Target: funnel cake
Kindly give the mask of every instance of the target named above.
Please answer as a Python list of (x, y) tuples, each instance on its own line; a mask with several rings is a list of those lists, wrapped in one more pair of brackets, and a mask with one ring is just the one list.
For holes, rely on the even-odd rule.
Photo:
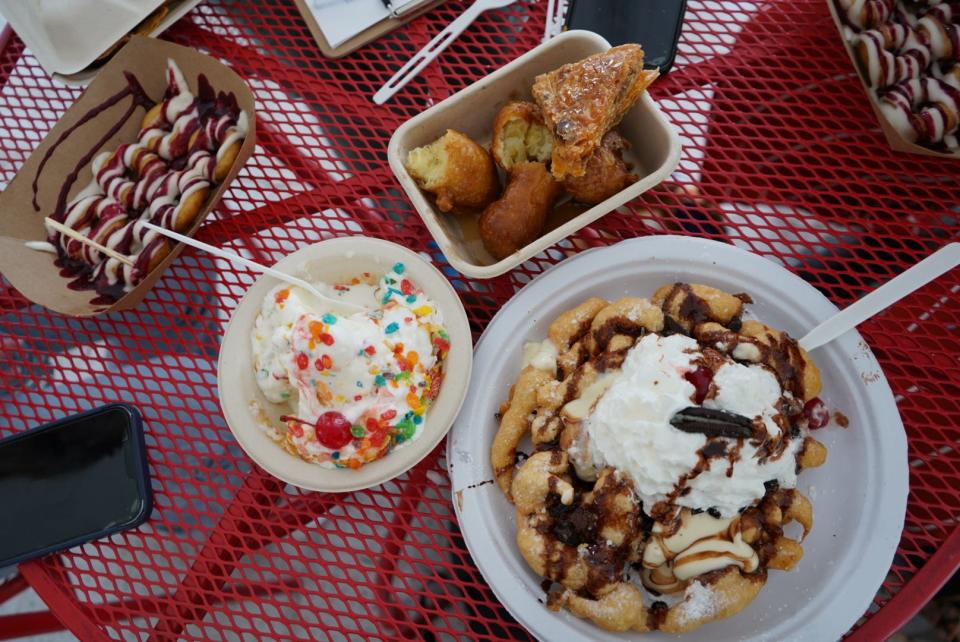
[[(627, 297), (611, 303), (595, 297), (560, 315), (549, 327), (547, 340), (525, 346), (524, 366), (500, 411), (501, 423), (490, 453), (496, 481), (516, 509), (518, 549), (531, 568), (551, 584), (547, 604), (553, 610), (564, 608), (606, 630), (684, 632), (740, 611), (760, 593), (770, 569), (791, 570), (803, 556), (802, 542), (812, 527), (812, 503), (795, 488), (799, 471), (824, 464), (827, 449), (809, 433), (826, 423), (818, 368), (788, 334), (742, 316), (751, 297), (697, 284), (674, 283), (659, 288), (650, 299)], [(517, 447), (528, 436), (536, 451), (518, 466)], [(796, 540), (783, 534), (785, 525), (799, 523), (803, 532)]]
[(589, 159), (607, 132), (616, 127), (641, 94), (658, 77), (658, 71), (643, 69), (644, 57), (642, 46), (627, 43), (536, 77), (532, 89), (533, 95), (542, 112), (544, 120), (555, 138), (552, 153), (551, 173), (559, 180), (567, 176), (584, 176)]

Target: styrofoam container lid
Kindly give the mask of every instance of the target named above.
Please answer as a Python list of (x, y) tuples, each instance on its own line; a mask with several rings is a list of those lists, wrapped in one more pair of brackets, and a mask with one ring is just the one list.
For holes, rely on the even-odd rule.
[(472, 335), (462, 303), (447, 279), (431, 264), (419, 255), (397, 244), (363, 236), (330, 239), (304, 248), (279, 261), (274, 267), (296, 276), (333, 283), (343, 283), (365, 272), (380, 276), (398, 262), (404, 263), (407, 276), (438, 306), (451, 342), (439, 394), (427, 411), (419, 438), (358, 469), (328, 469), (307, 462), (287, 452), (267, 435), (250, 404), (256, 401), (274, 425), (280, 426), (279, 416), (291, 411), (286, 404), (273, 404), (266, 399), (255, 382), (251, 351), (250, 335), (265, 295), (280, 282), (272, 277), (263, 276), (247, 292), (236, 308), (223, 336), (218, 363), (218, 390), (224, 415), (231, 430), (244, 451), (267, 472), (284, 481), (302, 488), (330, 492), (345, 492), (375, 486), (404, 473), (426, 457), (448, 432), (464, 400), (471, 376), (472, 358)]
[[(21, 0), (0, 0), (0, 12), (47, 72), (70, 84), (86, 84), (99, 70), (93, 70), (78, 76), (69, 76), (84, 70), (104, 52), (135, 27), (154, 10), (163, 4), (165, 0), (34, 0), (25, 2)], [(169, 2), (171, 10), (149, 35), (155, 37), (197, 4), (201, 0), (181, 0), (177, 2)]]
[(545, 338), (548, 326), (558, 314), (594, 295), (612, 300), (628, 295), (649, 297), (659, 285), (680, 281), (705, 283), (731, 292), (748, 292), (756, 302), (747, 309), (758, 319), (799, 337), (838, 309), (808, 283), (771, 261), (726, 244), (691, 237), (655, 236), (626, 241), (611, 247), (586, 251), (556, 266), (524, 287), (493, 319), (476, 347), (473, 383), (462, 411), (449, 437), (447, 455), (457, 516), (466, 542), (476, 564), (504, 606), (539, 639), (584, 642), (591, 640), (681, 640), (695, 642), (782, 640), (819, 642), (838, 639), (863, 615), (884, 580), (901, 537), (908, 493), (908, 467), (906, 437), (891, 390), (871, 350), (855, 330), (811, 353), (821, 371), (825, 404), (849, 417), (849, 429), (830, 425), (815, 434), (828, 447), (828, 459), (823, 467), (802, 471), (798, 488), (811, 499), (814, 515), (813, 530), (803, 544), (805, 554), (793, 572), (769, 571), (766, 586), (746, 609), (727, 619), (714, 621), (680, 637), (656, 633), (608, 633), (564, 611), (553, 613), (544, 606), (541, 579), (528, 566), (516, 547), (515, 511), (492, 480), (489, 450), (498, 427), (494, 415), (519, 373), (523, 343)]

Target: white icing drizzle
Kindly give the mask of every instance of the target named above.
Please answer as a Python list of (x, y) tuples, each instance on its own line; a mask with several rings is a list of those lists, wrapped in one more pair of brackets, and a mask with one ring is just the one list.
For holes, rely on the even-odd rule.
[(50, 243), (45, 241), (27, 241), (24, 245), (29, 248), (37, 251), (46, 252), (54, 254), (58, 253), (57, 252), (56, 247)]
[(735, 565), (749, 573), (757, 570), (760, 558), (750, 545), (743, 541), (739, 528), (739, 518), (716, 518), (705, 512), (695, 514), (684, 508), (678, 518), (680, 522), (674, 533), (668, 536), (664, 536), (664, 525), (659, 522), (654, 524), (650, 538), (645, 546), (642, 557), (643, 583), (648, 587), (663, 593), (673, 593), (683, 590), (689, 580), (708, 572)]

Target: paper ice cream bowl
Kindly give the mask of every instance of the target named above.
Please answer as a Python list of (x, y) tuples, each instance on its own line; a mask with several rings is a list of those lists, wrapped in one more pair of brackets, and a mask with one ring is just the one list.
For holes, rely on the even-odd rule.
[(440, 311), (450, 342), (438, 395), (426, 411), (419, 436), (383, 456), (358, 468), (325, 468), (289, 452), (268, 434), (270, 430), (286, 430), (280, 416), (294, 413), (290, 405), (270, 403), (256, 382), (251, 337), (264, 297), (281, 281), (264, 275), (249, 289), (235, 310), (224, 334), (218, 362), (218, 388), (222, 409), (230, 429), (242, 448), (257, 464), (274, 477), (304, 489), (329, 492), (347, 492), (379, 485), (406, 472), (434, 451), (451, 426), (466, 396), (472, 368), (472, 341), (470, 327), (461, 301), (448, 280), (429, 262), (414, 252), (394, 243), (368, 237), (354, 236), (327, 240), (301, 249), (277, 263), (275, 268), (312, 282), (345, 283), (368, 272), (377, 279), (399, 262), (405, 266), (404, 273)]

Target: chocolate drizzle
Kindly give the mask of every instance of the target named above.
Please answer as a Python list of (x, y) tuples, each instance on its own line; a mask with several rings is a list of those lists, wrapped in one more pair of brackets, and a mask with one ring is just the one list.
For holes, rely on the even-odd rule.
[(668, 314), (664, 314), (664, 325), (662, 333), (661, 331), (662, 336), (668, 336), (676, 334), (684, 334), (684, 329), (673, 317)]
[(684, 320), (695, 326), (710, 319), (710, 308), (708, 304), (694, 293), (690, 284), (677, 282), (673, 284), (671, 289), (665, 298), (662, 306), (664, 310), (671, 309), (677, 297), (683, 294), (684, 296), (679, 308), (679, 315)]
[[(632, 483), (615, 475), (608, 475), (591, 488), (575, 476), (571, 481), (575, 487), (574, 501), (568, 505), (563, 504), (556, 492), (557, 478), (553, 476), (548, 483), (552, 492), (547, 497), (545, 508), (546, 518), (536, 527), (544, 536), (543, 563), (547, 580), (561, 582), (582, 556), (588, 568), (587, 578), (582, 590), (586, 594), (597, 596), (606, 587), (621, 581), (633, 548), (632, 544), (639, 535), (645, 522), (638, 506), (633, 512), (623, 512), (622, 501), (624, 496), (633, 497)], [(601, 534), (606, 528), (623, 534), (623, 543), (619, 545), (608, 542)]]
[(598, 372), (604, 372), (617, 370), (621, 367), (630, 349), (630, 347), (612, 352), (604, 352), (594, 360), (594, 366)]
[(599, 351), (604, 351), (614, 336), (624, 335), (635, 339), (641, 337), (646, 333), (646, 329), (638, 323), (633, 323), (626, 319), (614, 318), (607, 321), (597, 329), (593, 330), (593, 338)]
[(726, 456), (729, 464), (725, 475), (729, 478), (733, 476), (735, 463), (740, 460), (740, 454), (745, 440), (740, 437), (733, 446), (727, 450)]
[(124, 76), (128, 84), (124, 89), (93, 107), (71, 126), (62, 132), (55, 142), (47, 149), (38, 166), (32, 185), (33, 194), (32, 203), (35, 211), (39, 211), (40, 207), (37, 199), (39, 178), (46, 164), (60, 145), (76, 130), (112, 106), (118, 103), (128, 96), (132, 97), (131, 104), (120, 119), (115, 123), (87, 154), (80, 159), (73, 170), (65, 179), (58, 197), (56, 208), (51, 216), (55, 220), (62, 222), (68, 193), (83, 167), (89, 163), (104, 144), (122, 128), (138, 106), (149, 110), (153, 103), (137, 79), (132, 73), (125, 71)]
[(800, 350), (799, 344), (784, 331), (779, 341), (774, 347), (768, 349), (769, 359), (764, 359), (775, 371), (779, 380), (783, 383), (784, 387), (788, 389), (798, 398), (803, 398), (803, 383), (805, 366), (806, 362)]
[(669, 609), (668, 605), (664, 602), (660, 600), (653, 602), (647, 612), (647, 628), (651, 631), (656, 631), (660, 629), (667, 617)]

